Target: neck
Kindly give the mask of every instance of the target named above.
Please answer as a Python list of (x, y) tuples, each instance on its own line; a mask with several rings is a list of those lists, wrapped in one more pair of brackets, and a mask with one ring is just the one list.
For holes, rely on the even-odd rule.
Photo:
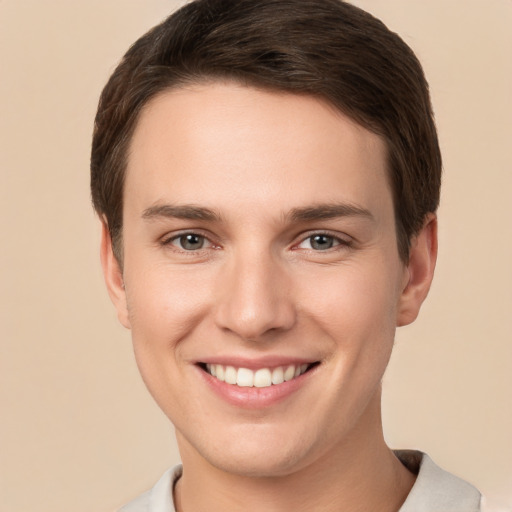
[(416, 478), (402, 465), (386, 445), (383, 438), (380, 408), (380, 392), (375, 404), (370, 404), (355, 428), (343, 441), (310, 463), (289, 474), (257, 478), (223, 471), (206, 461), (178, 432), (177, 436), (184, 467), (183, 475), (175, 488), (175, 503), (177, 512), (198, 512), (206, 509), (212, 512), (236, 511), (253, 512), (264, 510), (269, 512), (302, 511), (332, 512), (343, 510), (362, 512), (378, 510), (382, 512), (397, 512), (407, 496)]

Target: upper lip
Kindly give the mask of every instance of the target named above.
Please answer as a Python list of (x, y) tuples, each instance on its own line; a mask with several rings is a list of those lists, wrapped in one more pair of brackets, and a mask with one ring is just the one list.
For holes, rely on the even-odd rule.
[(253, 370), (264, 368), (271, 368), (283, 366), (309, 364), (318, 362), (318, 359), (313, 358), (309, 359), (305, 358), (274, 355), (268, 355), (266, 356), (251, 358), (235, 356), (211, 356), (197, 361), (197, 364), (219, 364), (225, 366), (232, 366), (236, 368), (245, 368)]

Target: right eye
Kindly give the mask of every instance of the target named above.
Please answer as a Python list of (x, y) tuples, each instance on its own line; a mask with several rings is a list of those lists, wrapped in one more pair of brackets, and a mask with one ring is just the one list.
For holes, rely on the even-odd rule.
[(300, 245), (300, 247), (304, 246), (306, 243), (310, 246), (308, 247), (316, 251), (324, 251), (332, 248), (340, 244), (339, 240), (332, 236), (325, 234), (317, 234), (309, 237), (304, 241)]
[(186, 251), (195, 251), (203, 249), (207, 246), (212, 244), (204, 236), (196, 233), (185, 233), (171, 238), (164, 243), (167, 245), (171, 245), (179, 249)]

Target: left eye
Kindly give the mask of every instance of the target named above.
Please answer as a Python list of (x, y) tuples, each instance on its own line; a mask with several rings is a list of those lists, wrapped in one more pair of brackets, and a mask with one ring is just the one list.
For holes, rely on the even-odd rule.
[(335, 237), (325, 234), (315, 234), (305, 239), (298, 247), (306, 249), (312, 249), (316, 251), (322, 251), (330, 249), (336, 246), (341, 244), (340, 240)]
[(208, 244), (207, 240), (204, 236), (193, 233), (188, 233), (176, 237), (170, 240), (169, 243), (182, 249), (186, 251), (192, 251), (199, 250), (203, 248)]

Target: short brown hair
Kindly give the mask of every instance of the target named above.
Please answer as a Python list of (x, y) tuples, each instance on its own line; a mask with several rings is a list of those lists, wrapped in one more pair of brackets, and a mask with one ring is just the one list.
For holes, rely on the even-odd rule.
[(107, 221), (117, 260), (122, 261), (122, 226), (123, 188), (129, 143), (141, 110), (152, 97), (165, 90), (203, 81), (232, 80), (245, 85), (321, 98), (369, 130), (383, 137), (387, 145), (389, 177), (393, 194), (399, 254), (404, 262), (408, 259), (410, 240), (421, 228), (428, 213), (436, 211), (439, 201), (441, 173), (441, 158), (427, 84), (420, 64), (410, 48), (380, 21), (361, 9), (340, 0), (195, 0), (180, 9), (140, 38), (127, 52), (103, 90), (96, 115), (91, 158), (91, 186), (94, 209)]

